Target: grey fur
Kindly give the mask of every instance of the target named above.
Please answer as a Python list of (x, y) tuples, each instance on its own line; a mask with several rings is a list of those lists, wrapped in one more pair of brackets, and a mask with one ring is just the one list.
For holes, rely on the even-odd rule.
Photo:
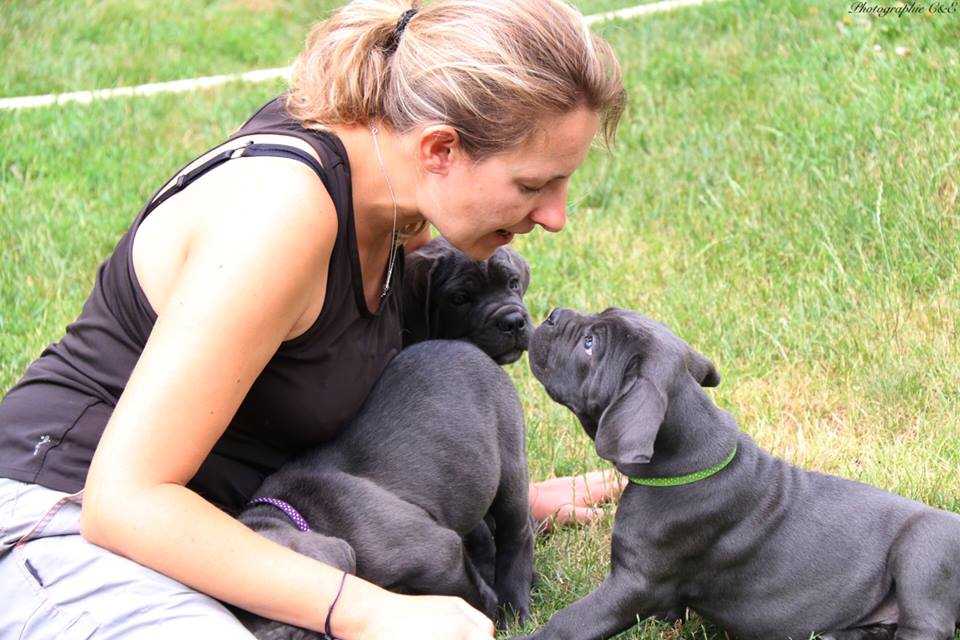
[[(737, 454), (728, 467), (706, 480), (680, 486), (653, 487), (628, 484), (619, 504), (613, 531), (611, 573), (595, 591), (559, 612), (531, 638), (557, 640), (606, 639), (655, 613), (688, 606), (742, 640), (807, 639), (813, 632), (835, 640), (895, 639), (900, 640), (947, 640), (952, 638), (960, 611), (960, 517), (855, 481), (803, 470), (760, 450), (727, 413), (716, 407), (700, 386), (720, 382), (713, 365), (660, 323), (628, 311), (611, 308), (595, 316), (557, 309), (533, 334), (530, 349), (531, 369), (553, 398), (575, 412), (601, 455), (635, 478), (683, 475), (716, 465), (737, 445)], [(590, 355), (584, 347), (585, 335), (594, 336)]]
[[(404, 312), (416, 322), (429, 311), (434, 320), (431, 326), (412, 326), (407, 343), (447, 335), (464, 341), (430, 340), (405, 348), (387, 367), (356, 417), (337, 438), (298, 457), (267, 478), (254, 496), (276, 497), (293, 505), (313, 529), (301, 533), (276, 506), (256, 505), (245, 510), (238, 518), (251, 528), (289, 548), (399, 593), (457, 595), (501, 624), (508, 615), (527, 617), (533, 571), (533, 532), (529, 518), (527, 472), (522, 409), (511, 380), (490, 357), (506, 362), (515, 360), (527, 345), (531, 324), (521, 298), (529, 282), (529, 267), (515, 252), (502, 249), (486, 262), (475, 262), (440, 239), (406, 257)], [(304, 640), (324, 637), (320, 634), (234, 610), (247, 627), (261, 640)], [(446, 299), (461, 288), (471, 293), (471, 299), (460, 305), (447, 304)]]

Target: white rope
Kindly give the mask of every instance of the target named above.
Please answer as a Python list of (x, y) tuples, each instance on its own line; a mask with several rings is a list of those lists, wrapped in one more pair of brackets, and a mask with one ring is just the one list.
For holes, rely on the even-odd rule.
[(718, 0), (661, 0), (663, 1), (653, 3), (640, 5), (602, 13), (590, 15), (585, 17), (587, 24), (593, 24), (618, 19), (629, 19), (652, 14), (671, 11), (682, 8), (701, 5), (709, 2), (713, 2)]
[[(164, 93), (179, 93), (218, 86), (236, 81), (255, 83), (268, 81), (280, 78), (289, 79), (291, 67), (275, 68), (255, 70), (242, 73), (218, 75), (116, 88), (8, 98), (0, 98), (0, 110), (11, 110), (74, 103), (86, 104), (93, 101), (118, 97), (147, 96)], [(629, 19), (651, 14), (670, 11), (681, 8), (700, 5), (718, 0), (661, 0), (663, 1), (585, 16), (587, 24), (593, 24), (619, 19)]]

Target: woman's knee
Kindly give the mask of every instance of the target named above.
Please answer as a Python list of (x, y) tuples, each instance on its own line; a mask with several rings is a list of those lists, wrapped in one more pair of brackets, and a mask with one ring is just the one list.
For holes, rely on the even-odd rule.
[(251, 640), (253, 636), (222, 603), (165, 575), (88, 542), (79, 533), (79, 505), (66, 504), (52, 517), (42, 509), (29, 508), (22, 492), (10, 519), (18, 529), (31, 529), (26, 540), (15, 534), (19, 543), (7, 544), (7, 552), (0, 554), (0, 617), (0, 637), (84, 639), (96, 634), (98, 640), (114, 638), (169, 638), (180, 632), (189, 637), (197, 636), (244, 640)]

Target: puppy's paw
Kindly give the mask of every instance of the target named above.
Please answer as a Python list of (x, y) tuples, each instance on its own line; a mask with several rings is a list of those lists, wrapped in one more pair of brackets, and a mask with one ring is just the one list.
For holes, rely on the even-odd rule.
[(489, 618), (499, 624), (500, 617), (499, 608), (499, 602), (496, 594), (487, 584), (482, 584), (479, 589), (480, 603), (478, 609), (482, 612)]
[(309, 557), (351, 574), (356, 574), (356, 554), (352, 546), (343, 539), (323, 535), (310, 531), (308, 532), (298, 532), (298, 537), (285, 545), (301, 554)]
[(356, 574), (356, 554), (352, 546), (344, 540), (335, 538), (327, 538), (319, 544), (313, 546), (314, 557), (326, 563), (347, 573)]
[(650, 618), (656, 619), (657, 621), (669, 624), (674, 624), (679, 621), (684, 619), (685, 609), (679, 607), (673, 609), (657, 612), (651, 615)]
[(526, 622), (529, 617), (529, 606), (525, 604), (506, 602), (501, 602), (498, 611), (498, 615), (496, 619), (496, 627), (503, 630), (512, 624), (522, 624)]

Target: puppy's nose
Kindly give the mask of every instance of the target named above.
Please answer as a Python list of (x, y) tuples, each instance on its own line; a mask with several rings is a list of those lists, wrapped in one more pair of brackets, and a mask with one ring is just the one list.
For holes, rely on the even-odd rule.
[(497, 320), (497, 325), (500, 330), (505, 333), (517, 333), (525, 327), (526, 321), (522, 313), (514, 311)]
[(556, 324), (558, 316), (559, 316), (560, 310), (559, 308), (554, 308), (550, 313), (544, 322), (549, 325), (553, 325)]

